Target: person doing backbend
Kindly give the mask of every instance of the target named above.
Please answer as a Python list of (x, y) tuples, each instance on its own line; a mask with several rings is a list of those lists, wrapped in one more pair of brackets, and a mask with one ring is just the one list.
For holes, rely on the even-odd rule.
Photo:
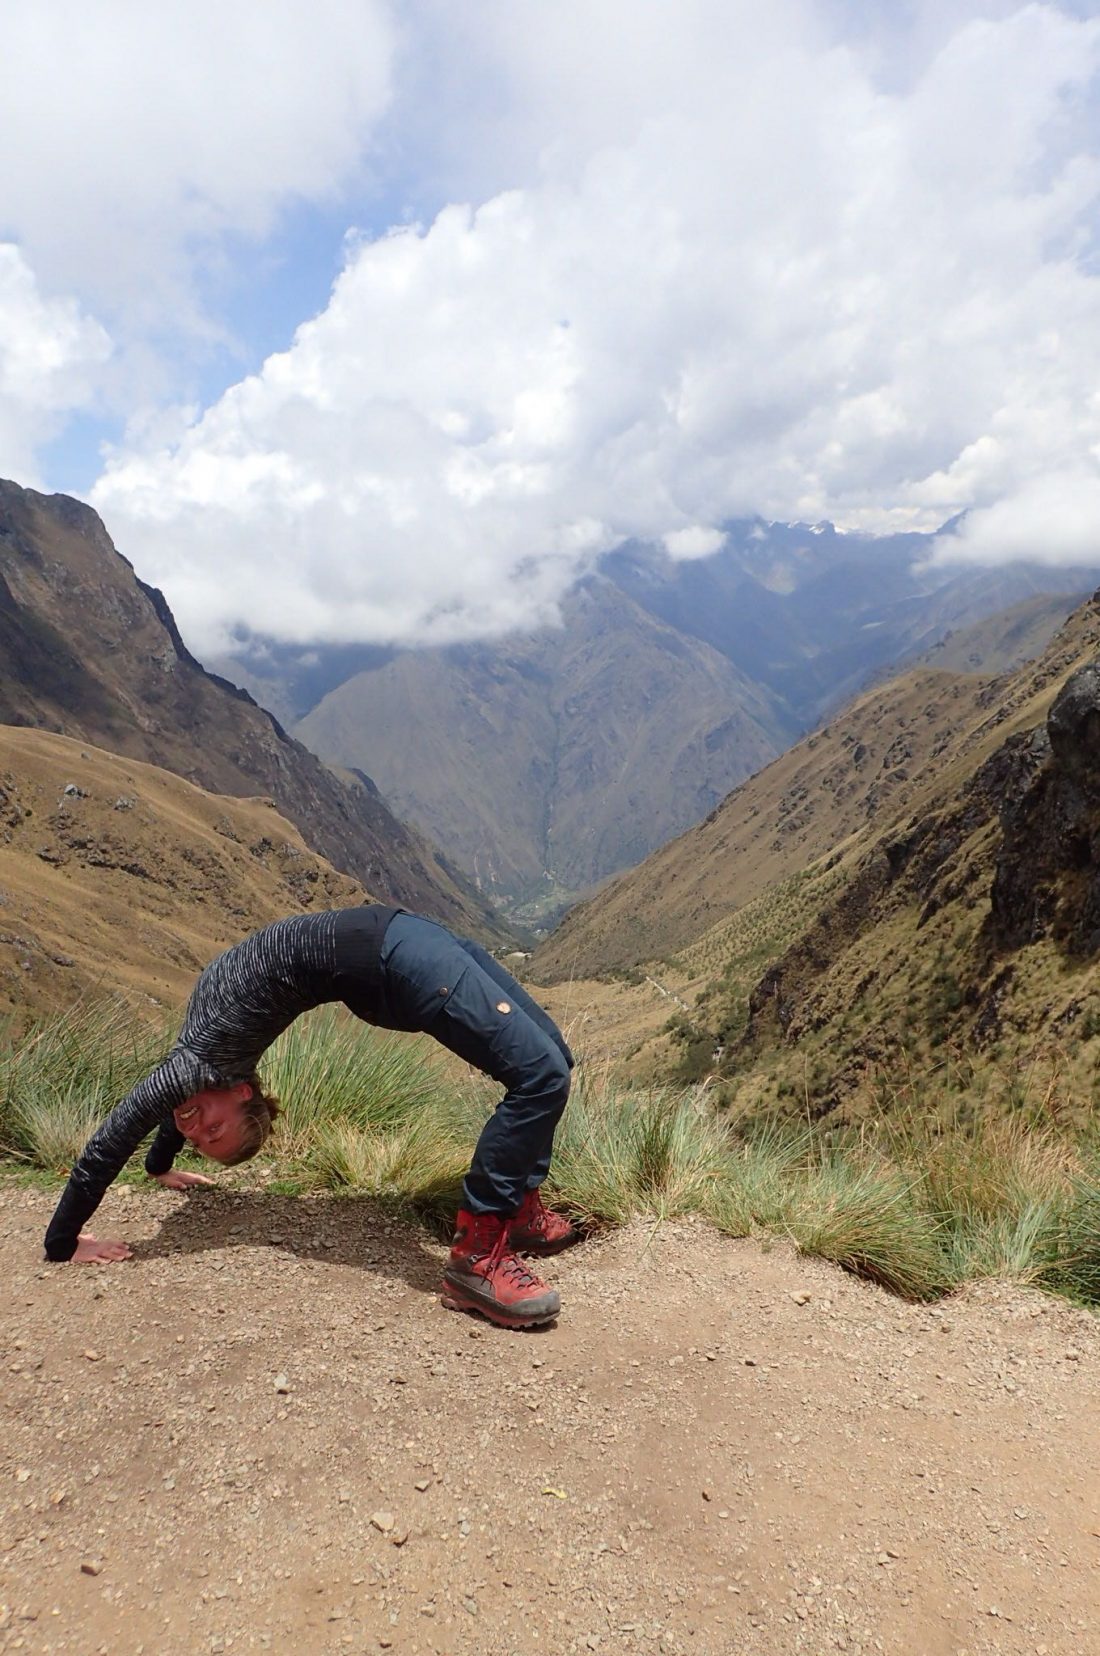
[(545, 1208), (539, 1191), (550, 1165), (554, 1133), (568, 1097), (573, 1057), (562, 1034), (546, 1013), (486, 950), (429, 919), (373, 902), (359, 907), (297, 915), (268, 925), (217, 957), (198, 977), (178, 1039), (165, 1060), (114, 1108), (80, 1153), (46, 1234), (46, 1258), (84, 1262), (124, 1259), (131, 1253), (125, 1243), (97, 1239), (84, 1230), (107, 1188), (145, 1137), (157, 1131), (144, 1163), (148, 1174), (173, 1189), (211, 1181), (172, 1168), (183, 1143), (229, 1166), (253, 1156), (270, 1133), (277, 1106), (264, 1093), (255, 1072), (262, 1054), (299, 1015), (324, 1003), (342, 1002), (357, 1018), (382, 1028), (425, 1032), (507, 1089), (477, 1141), (444, 1274), (443, 1303), (451, 1308), (475, 1311), (504, 1326), (521, 1327), (547, 1322), (559, 1313), (560, 1298), (519, 1255), (556, 1253), (580, 1236), (568, 1219)]

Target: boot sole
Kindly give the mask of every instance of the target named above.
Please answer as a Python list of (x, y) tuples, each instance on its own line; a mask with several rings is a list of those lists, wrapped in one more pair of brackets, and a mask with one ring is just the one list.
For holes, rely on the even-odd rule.
[(469, 1312), (480, 1315), (499, 1326), (520, 1330), (544, 1325), (555, 1320), (560, 1312), (560, 1302), (540, 1311), (524, 1313), (509, 1310), (457, 1287), (445, 1279), (442, 1285), (441, 1305), (448, 1310)]

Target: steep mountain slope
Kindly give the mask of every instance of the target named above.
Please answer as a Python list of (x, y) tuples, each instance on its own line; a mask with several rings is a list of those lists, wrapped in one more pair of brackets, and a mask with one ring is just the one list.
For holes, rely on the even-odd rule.
[(911, 665), (923, 665), (946, 671), (962, 673), (974, 672), (989, 676), (1011, 672), (1043, 654), (1053, 637), (1071, 613), (1087, 600), (1089, 593), (1084, 589), (1077, 593), (1042, 594), (1028, 598), (969, 625), (950, 631), (930, 649), (923, 651)]
[(917, 669), (865, 693), (731, 794), (709, 818), (571, 912), (536, 954), (540, 972), (555, 977), (632, 965), (678, 952), (774, 884), (827, 857), (852, 856), (905, 814), (928, 808), (932, 799), (950, 796), (1010, 732), (1040, 724), (1060, 682), (1091, 656), (1096, 644), (1094, 602), (1076, 611), (1038, 660), (996, 680)]
[[(926, 793), (918, 808), (849, 858), (841, 879), (756, 984), (749, 999), (747, 1030), (738, 1044), (741, 1068), (760, 1052), (797, 1048), (807, 1081), (803, 1107), (818, 1115), (842, 1106), (847, 1114), (881, 1097), (881, 1077), (902, 1052), (913, 1066), (944, 1061), (958, 1072), (943, 1092), (988, 1092), (985, 1060), (1009, 1058), (1020, 1072), (999, 1075), (995, 1088), (1055, 1120), (1061, 1112), (1092, 1114), (1096, 1099), (1096, 1037), (1100, 1032), (1100, 601), (1076, 615), (1038, 669), (1017, 674), (990, 706), (988, 719), (961, 741), (938, 786)], [(782, 1059), (748, 1089), (764, 1100), (783, 1096)], [(1028, 1098), (1022, 1074), (1046, 1069), (1045, 1097)]]
[(0, 721), (61, 732), (174, 772), (214, 791), (235, 795), (269, 794), (316, 850), (377, 892), (451, 922), (500, 936), (500, 921), (420, 837), (397, 821), (367, 777), (339, 778), (276, 724), (249, 696), (203, 670), (187, 652), (161, 594), (138, 581), (92, 509), (64, 496), (47, 497), (0, 481)]
[[(1012, 1078), (975, 1078), (1000, 1054), (1022, 1051), (1026, 1067), (1051, 1063), (1051, 1095), (1072, 1109), (1091, 1107), (1091, 1043), (1100, 1029), (1100, 598), (1076, 611), (1040, 660), (995, 681), (917, 673), (869, 694), (732, 795), (710, 819), (577, 910), (535, 958), (538, 974), (565, 978), (675, 956), (660, 972), (682, 1007), (674, 1037), (690, 1053), (695, 1073), (733, 1077), (741, 1107), (788, 1103), (806, 1113), (853, 1109), (910, 1091), (912, 1073), (944, 1062), (970, 1086), (1012, 1093)], [(677, 1050), (666, 1045), (649, 1060), (667, 1066)]]
[(924, 670), (904, 675), (854, 700), (838, 715), (735, 790), (707, 819), (573, 910), (536, 953), (540, 976), (569, 977), (660, 959), (681, 950), (771, 886), (845, 846), (863, 830), (893, 819), (942, 767), (943, 757), (962, 727), (977, 718), (986, 681)]
[(19, 1021), (65, 1006), (87, 991), (124, 992), (140, 1005), (181, 1004), (199, 970), (213, 955), (257, 927), (286, 914), (361, 902), (363, 887), (310, 852), (296, 829), (265, 799), (234, 799), (209, 793), (155, 766), (118, 757), (88, 744), (40, 730), (0, 727), (0, 1012)]
[(563, 628), (497, 644), (405, 653), (353, 677), (326, 696), (295, 728), (312, 747), (333, 760), (369, 769), (398, 810), (436, 838), (498, 900), (515, 906), (561, 901), (642, 857), (710, 809), (739, 780), (776, 754), (785, 737), (773, 703), (717, 652), (653, 619), (602, 578), (586, 581), (565, 603)]
[(833, 525), (765, 524), (757, 519), (729, 525), (725, 547), (710, 557), (683, 562), (658, 547), (632, 544), (605, 560), (606, 574), (642, 606), (686, 634), (706, 640), (784, 702), (794, 731), (803, 731), (876, 677), (936, 644), (944, 635), (1038, 594), (1084, 594), (1096, 585), (1100, 570), (1064, 569), (1038, 564), (1016, 564), (992, 570), (925, 566), (934, 536), (913, 534), (876, 537), (838, 532)]

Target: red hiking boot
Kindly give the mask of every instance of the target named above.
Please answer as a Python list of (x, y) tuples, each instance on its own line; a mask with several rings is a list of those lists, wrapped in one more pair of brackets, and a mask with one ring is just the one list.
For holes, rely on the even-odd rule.
[(475, 1311), (505, 1327), (524, 1328), (552, 1321), (560, 1310), (560, 1295), (541, 1281), (517, 1255), (510, 1242), (508, 1218), (495, 1214), (475, 1214), (459, 1209), (451, 1252), (444, 1274), (442, 1304), (449, 1309)]
[(547, 1255), (559, 1252), (580, 1240), (580, 1233), (567, 1217), (546, 1208), (542, 1200), (540, 1189), (536, 1188), (527, 1191), (519, 1209), (510, 1222), (509, 1230), (511, 1246), (517, 1251), (541, 1255)]

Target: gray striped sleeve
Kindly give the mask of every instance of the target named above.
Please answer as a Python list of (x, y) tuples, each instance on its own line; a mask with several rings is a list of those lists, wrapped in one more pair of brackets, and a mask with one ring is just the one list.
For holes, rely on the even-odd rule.
[(69, 1179), (46, 1234), (45, 1249), (47, 1259), (59, 1261), (71, 1259), (80, 1233), (100, 1202), (106, 1190), (148, 1134), (171, 1119), (171, 1112), (197, 1089), (200, 1080), (193, 1057), (177, 1049), (114, 1108), (87, 1144), (72, 1169)]
[(146, 1156), (144, 1165), (147, 1173), (153, 1177), (165, 1174), (171, 1170), (176, 1156), (180, 1153), (186, 1141), (183, 1135), (176, 1126), (173, 1118), (162, 1122)]
[(171, 1111), (197, 1091), (252, 1078), (259, 1060), (274, 1040), (303, 1012), (326, 1001), (341, 998), (335, 979), (336, 911), (319, 911), (271, 923), (216, 958), (201, 974), (189, 1002), (179, 1040), (169, 1057), (119, 1104), (93, 1136), (76, 1163), (46, 1236), (46, 1256), (54, 1261), (72, 1258), (80, 1231), (123, 1166), (149, 1132), (161, 1128), (145, 1164), (150, 1173), (166, 1172), (182, 1141), (171, 1119)]

